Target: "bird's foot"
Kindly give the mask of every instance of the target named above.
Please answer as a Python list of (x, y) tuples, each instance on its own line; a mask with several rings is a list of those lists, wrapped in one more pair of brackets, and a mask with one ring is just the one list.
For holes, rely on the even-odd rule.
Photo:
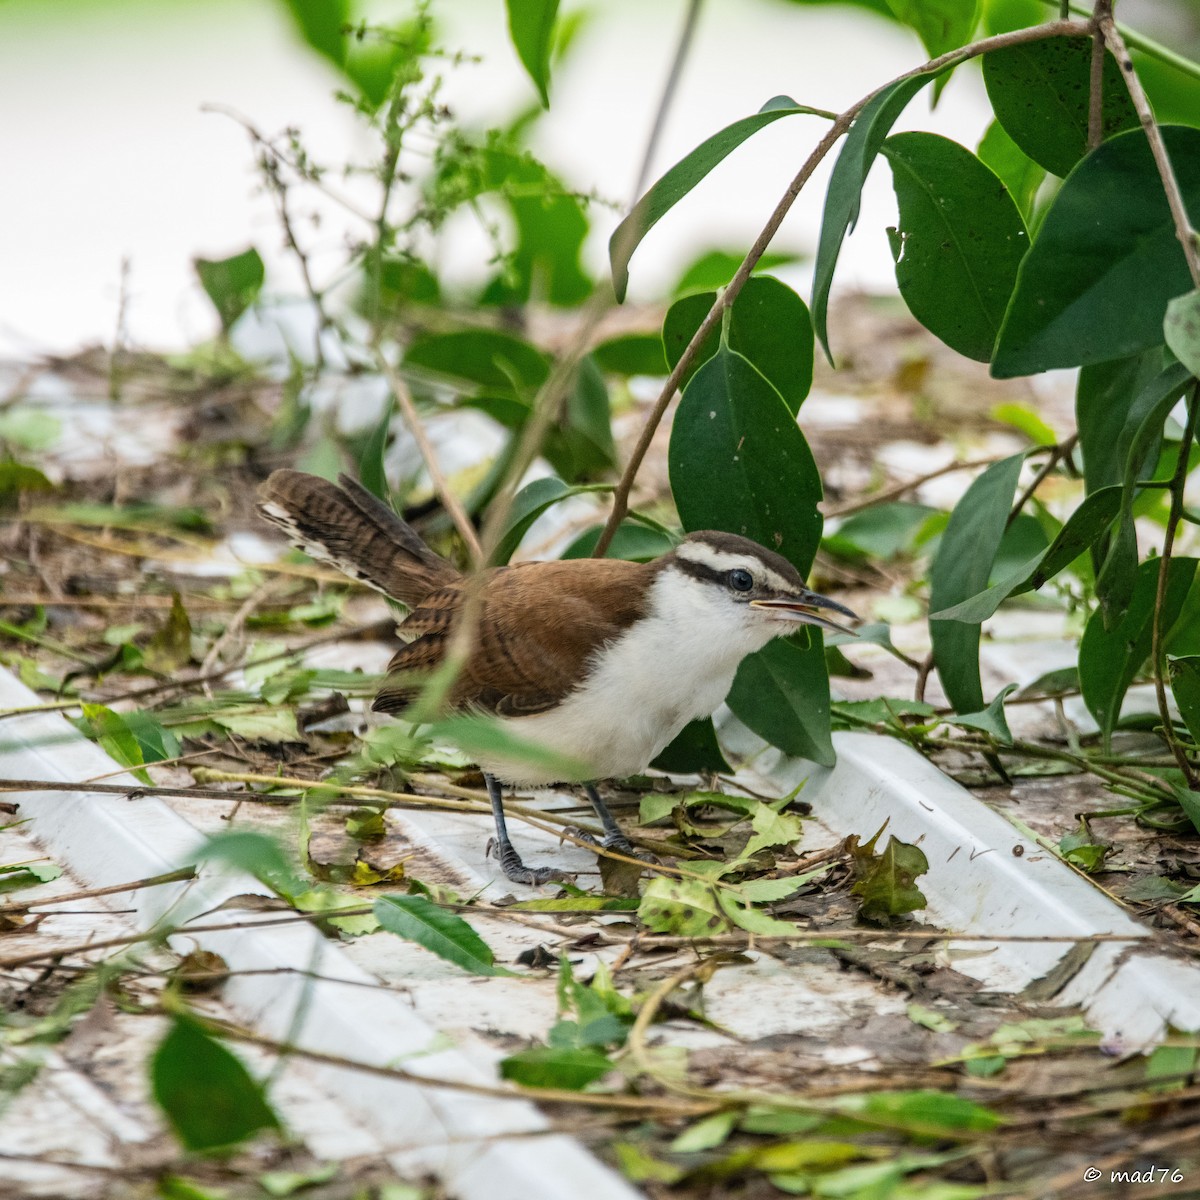
[(490, 839), (485, 854), (490, 857), (494, 849), (503, 873), (508, 880), (528, 886), (538, 886), (569, 878), (567, 873), (557, 869), (548, 867), (533, 868), (526, 866), (511, 842)]
[(661, 860), (652, 853), (636, 848), (623, 832), (611, 833), (599, 839), (589, 832), (572, 826), (564, 831), (572, 837), (592, 847), (610, 851), (628, 857), (637, 859), (651, 865), (661, 865)]

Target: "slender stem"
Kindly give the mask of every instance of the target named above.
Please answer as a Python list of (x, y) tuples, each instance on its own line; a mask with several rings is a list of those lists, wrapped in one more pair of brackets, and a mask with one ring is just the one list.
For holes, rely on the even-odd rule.
[[(1104, 103), (1103, 84), (1104, 64), (1106, 51), (1104, 38), (1097, 25), (1093, 40), (1090, 70), (1088, 126), (1088, 147), (1091, 151), (1099, 146), (1103, 138), (1103, 107)], [(1097, 22), (1106, 11), (1111, 15), (1111, 0), (1097, 0), (1094, 17)], [(1064, 0), (1064, 8), (1069, 8), (1069, 0)]]
[(174, 882), (188, 881), (195, 878), (195, 867), (188, 866), (173, 871), (134, 881), (38, 898), (21, 902), (10, 902), (0, 906), (0, 916), (23, 913), (35, 908), (39, 908), (103, 896), (127, 892)]
[(1050, 456), (1045, 464), (1040, 468), (1031, 482), (1015, 503), (1007, 518), (1006, 527), (1010, 526), (1035, 494), (1037, 490), (1062, 461), (1072, 454), (1078, 441), (1078, 433), (1071, 435), (1061, 443), (1051, 447)]
[(1193, 284), (1200, 289), (1200, 246), (1195, 229), (1191, 225), (1181, 190), (1165, 146), (1161, 130), (1156, 122), (1152, 107), (1133, 65), (1127, 45), (1111, 13), (1111, 0), (1097, 0), (1098, 27), (1124, 78), (1133, 104), (1147, 137), (1173, 219), (1176, 235), (1181, 244)]
[(1183, 507), (1185, 486), (1190, 459), (1190, 449), (1195, 439), (1200, 408), (1200, 382), (1193, 386), (1187, 405), (1187, 418), (1184, 434), (1179, 446), (1179, 456), (1172, 480), (1170, 507), (1158, 571), (1155, 604), (1152, 622), (1152, 658), (1156, 693), (1164, 738), (1191, 791), (1200, 791), (1200, 773), (1192, 763), (1175, 732), (1166, 692), (1166, 658), (1164, 640), (1163, 618), (1172, 550)]
[(687, 10), (671, 64), (656, 110), (650, 133), (647, 140), (630, 204), (631, 208), (645, 188), (668, 112), (672, 103), (693, 38), (704, 0), (688, 0)]
[(418, 413), (410, 389), (397, 371), (377, 343), (372, 349), (375, 362), (396, 399), (408, 428), (419, 450), (435, 492), (467, 548), (474, 568), (481, 566), (484, 560), (481, 544), (469, 517), (461, 503), (450, 487), (439, 465), (436, 454), (423, 423)]
[(732, 305), (803, 188), (825, 157), (851, 125), (864, 106), (886, 87), (929, 71), (948, 67), (995, 50), (1061, 36), (1090, 36), (1092, 28), (1089, 22), (1057, 21), (986, 38), (931, 60), (878, 88), (837, 116), (788, 187), (743, 261), (702, 322), (667, 379), (647, 418), (614, 494), (613, 508), (592, 554), (598, 558), (605, 554), (617, 529), (627, 514), (633, 483), (658, 428), (684, 376), (690, 368), (704, 342), (721, 321), (724, 311)]

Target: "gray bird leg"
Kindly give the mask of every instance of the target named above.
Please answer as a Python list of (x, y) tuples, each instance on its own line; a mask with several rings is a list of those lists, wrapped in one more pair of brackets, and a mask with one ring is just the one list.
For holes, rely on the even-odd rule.
[(526, 867), (511, 841), (508, 835), (503, 807), (500, 782), (493, 776), (485, 772), (484, 777), (489, 795), (496, 828), (496, 849), (501, 868), (507, 879), (517, 883), (534, 886), (565, 878), (565, 873), (549, 867), (537, 868)]
[(658, 858), (647, 852), (636, 849), (622, 830), (593, 784), (584, 784), (585, 792), (602, 825), (604, 835), (599, 844), (603, 849), (611, 850), (623, 855), (652, 863), (659, 863)]

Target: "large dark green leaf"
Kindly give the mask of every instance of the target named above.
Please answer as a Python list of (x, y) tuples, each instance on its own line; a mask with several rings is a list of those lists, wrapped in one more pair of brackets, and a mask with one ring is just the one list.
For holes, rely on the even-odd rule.
[(1028, 220), (1033, 210), (1035, 197), (1046, 176), (1045, 169), (1028, 157), (1012, 139), (998, 121), (992, 121), (977, 149), (978, 158), (997, 175), (1008, 189), (1023, 216)]
[[(748, 280), (732, 304), (726, 335), (730, 348), (746, 357), (780, 394), (794, 415), (811, 388), (814, 348), (812, 324), (806, 304), (793, 290), (771, 276), (757, 276)], [(714, 291), (688, 295), (672, 304), (663, 323), (663, 345), (672, 370), (718, 297)], [(702, 345), (681, 383), (685, 387), (701, 365), (716, 353), (722, 333), (715, 328)]]
[(171, 1027), (152, 1057), (150, 1071), (153, 1094), (181, 1143), (189, 1151), (209, 1151), (236, 1145), (263, 1128), (279, 1128), (279, 1120), (265, 1099), (262, 1087), (255, 1081), (238, 1058), (207, 1033), (197, 1021), (179, 1013), (173, 1017)]
[(827, 309), (834, 271), (845, 236), (856, 224), (861, 204), (861, 191), (874, 160), (891, 128), (913, 96), (942, 72), (925, 72), (885, 87), (863, 108), (852, 125), (831, 175), (824, 208), (815, 265), (811, 311), (816, 334), (832, 363), (827, 331)]
[(742, 661), (727, 701), (734, 714), (753, 731), (789, 755), (803, 757), (824, 766), (833, 766), (835, 759), (830, 732), (830, 694), (821, 633), (815, 628), (809, 630), (809, 646), (802, 648), (780, 638)]
[[(1107, 744), (1120, 712), (1122, 702), (1130, 685), (1150, 654), (1153, 634), (1153, 619), (1160, 562), (1153, 558), (1138, 567), (1131, 600), (1123, 618), (1112, 629), (1106, 629), (1102, 612), (1098, 610), (1092, 614), (1085, 629), (1079, 650), (1080, 682), (1083, 699), (1098, 725)], [(1162, 628), (1169, 628), (1182, 608), (1196, 570), (1197, 560), (1193, 558), (1173, 558), (1169, 565)]]
[(1081, 370), (1077, 384), (1075, 410), (1086, 491), (1090, 492), (1123, 482), (1129, 446), (1136, 424), (1130, 427), (1130, 412), (1137, 398), (1162, 371), (1162, 352), (1156, 348), (1141, 355), (1089, 365)]
[[(973, 482), (952, 513), (930, 569), (930, 611), (942, 612), (986, 589), (1012, 504), (1024, 454), (1018, 454), (993, 465)], [(941, 620), (929, 621), (934, 659), (947, 697), (957, 712), (973, 713), (985, 707), (978, 661), (980, 630), (978, 624)]]
[(1046, 550), (1032, 557), (1000, 581), (971, 597), (944, 610), (930, 612), (931, 619), (979, 623), (991, 616), (1006, 598), (1038, 588), (1081, 555), (1100, 537), (1116, 517), (1120, 508), (1122, 489), (1114, 486), (1102, 489), (1086, 497)]
[(617, 227), (609, 241), (609, 253), (614, 289), (619, 303), (624, 300), (628, 282), (628, 264), (635, 250), (647, 233), (680, 199), (687, 194), (717, 165), (750, 136), (782, 117), (801, 114), (827, 115), (802, 105), (785, 96), (777, 96), (767, 102), (758, 113), (735, 122), (708, 138), (671, 168), (642, 196), (628, 215)]
[[(1090, 39), (1057, 37), (1013, 46), (984, 55), (983, 77), (997, 118), (1023, 152), (1053, 174), (1065, 177), (1088, 150), (1089, 99), (1092, 46)], [(1102, 138), (1108, 138), (1139, 123), (1119, 68), (1111, 55), (1104, 56)]]
[(912, 28), (919, 36), (930, 58), (935, 58), (948, 51), (962, 46), (970, 39), (978, 21), (979, 0), (887, 0), (889, 7), (898, 20)]
[(223, 332), (228, 332), (237, 320), (256, 299), (264, 281), (265, 273), (263, 262), (257, 251), (252, 247), (245, 251), (221, 260), (193, 259), (194, 266), (203, 288), (217, 311)]
[(997, 176), (967, 149), (948, 139), (930, 133), (912, 132), (895, 135), (883, 143), (882, 151), (891, 165), (899, 210), (898, 229), (889, 230), (899, 289), (914, 317), (948, 345), (970, 359), (989, 361), (1028, 241), (1024, 222), (1009, 192)]
[(442, 958), (473, 974), (482, 975), (510, 974), (502, 968), (495, 966), (492, 951), (465, 920), (418, 895), (388, 895), (378, 899), (373, 906), (374, 914), (383, 929), (417, 943)]
[[(1170, 299), (1192, 289), (1190, 276), (1145, 136), (1137, 130), (1118, 135), (1100, 146), (1072, 171), (1054, 200), (1019, 271), (1016, 287), (997, 344), (991, 372), (1001, 378), (1128, 357), (1162, 342), (1164, 313)], [(1193, 220), (1200, 219), (1200, 130), (1171, 126), (1161, 132)]]
[(549, 108), (548, 94), (551, 51), (559, 0), (506, 0), (510, 36), (519, 57), (539, 93), (543, 106)]
[(727, 771), (731, 769), (720, 748), (711, 718), (704, 718), (689, 723), (651, 764), (657, 769), (669, 772), (684, 774), (706, 771)]
[(778, 392), (745, 357), (724, 347), (698, 371), (685, 390), (676, 414), (669, 447), (670, 483), (684, 529), (718, 529), (742, 535), (784, 555), (806, 576), (819, 543), (822, 519), (817, 506), (822, 496), (821, 481), (808, 444)]

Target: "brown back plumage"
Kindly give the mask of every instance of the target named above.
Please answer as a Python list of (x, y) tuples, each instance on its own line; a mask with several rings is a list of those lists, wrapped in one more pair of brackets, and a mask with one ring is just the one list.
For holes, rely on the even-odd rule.
[[(451, 689), (450, 705), (512, 716), (527, 715), (551, 709), (586, 678), (590, 658), (602, 646), (616, 639), (642, 613), (646, 598), (645, 579), (657, 566), (612, 559), (588, 559), (524, 564), (488, 570), (480, 582), (481, 601), (473, 648)], [(338, 485), (305, 473), (278, 469), (260, 488), (259, 511), (308, 554), (404, 603), (412, 610), (399, 631), (409, 642), (391, 659), (389, 675), (372, 706), (377, 711), (400, 713), (419, 693), (422, 679), (438, 667), (448, 650), (451, 633), (465, 600), (468, 580), (452, 565), (429, 550), (411, 528), (358, 483), (342, 475)]]
[(311, 556), (413, 608), (429, 594), (462, 578), (459, 570), (429, 549), (408, 525), (364, 487), (345, 475), (339, 476), (339, 487), (322, 478), (292, 470), (276, 470), (259, 488), (259, 513), (286, 532), (291, 541)]

